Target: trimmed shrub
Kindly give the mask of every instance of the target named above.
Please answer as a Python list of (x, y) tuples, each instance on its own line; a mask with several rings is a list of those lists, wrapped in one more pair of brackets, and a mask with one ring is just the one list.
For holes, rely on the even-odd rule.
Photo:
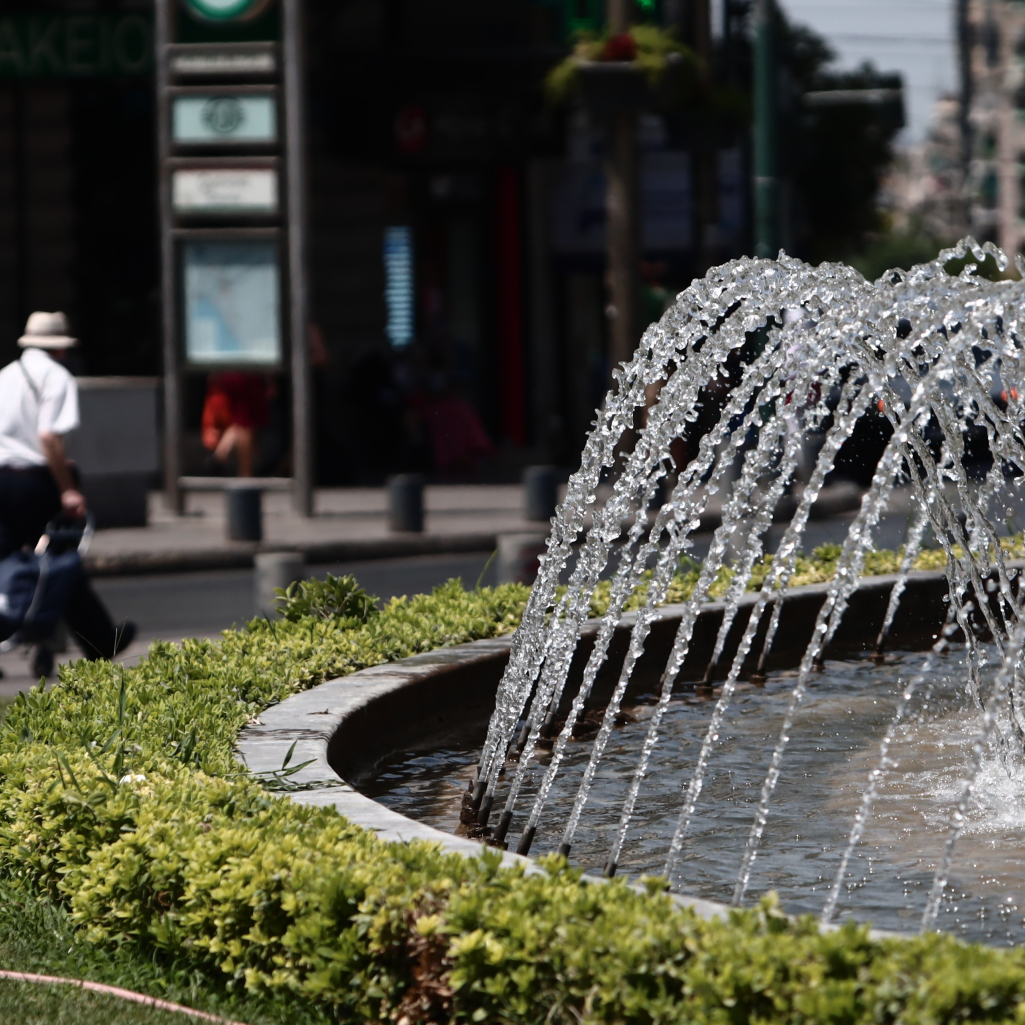
[(878, 941), (854, 924), (822, 935), (811, 920), (790, 920), (769, 899), (724, 921), (704, 921), (673, 903), (654, 879), (635, 891), (622, 880), (589, 885), (560, 858), (545, 859), (539, 874), (504, 868), (494, 851), (467, 859), (422, 843), (385, 844), (330, 810), (301, 806), (269, 791), (237, 767), (232, 750), (238, 730), (268, 705), (325, 678), (434, 647), (509, 632), (519, 619), (528, 591), (515, 586), (466, 592), (455, 581), (427, 596), (395, 600), (375, 614), (352, 583), (286, 595), (284, 620), (256, 621), (216, 642), (157, 643), (135, 669), (82, 661), (62, 670), (60, 687), (19, 697), (0, 730), (0, 874), (65, 903), (81, 935), (95, 944), (193, 964), (216, 986), (255, 993), (281, 993), (328, 1010), (338, 1021), (577, 1023), (581, 1022), (696, 1023), (784, 1022), (911, 1023), (1025, 1020), (1025, 964), (1020, 954), (964, 944), (946, 936)]

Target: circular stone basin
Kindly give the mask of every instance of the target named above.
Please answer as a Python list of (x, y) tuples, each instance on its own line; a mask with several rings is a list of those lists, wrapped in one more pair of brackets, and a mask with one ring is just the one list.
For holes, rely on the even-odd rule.
[[(881, 667), (868, 660), (831, 661), (811, 685), (797, 715), (746, 900), (775, 889), (788, 912), (820, 914), (869, 776), (879, 761), (879, 741), (892, 718), (900, 692), (921, 669), (926, 656), (909, 652), (892, 654)], [(896, 765), (883, 778), (868, 829), (849, 866), (837, 916), (872, 922), (877, 928), (904, 931), (917, 929), (981, 725), (981, 716), (966, 693), (963, 650), (955, 648), (939, 659), (920, 686), (889, 753)], [(739, 686), (724, 722), (673, 882), (674, 891), (728, 903), (796, 671), (772, 673), (765, 687)], [(1010, 776), (996, 755), (988, 754), (957, 847), (937, 926), (971, 940), (1010, 945), (1025, 941), (1025, 878), (1020, 867), (1020, 851), (1025, 840), (1025, 778)], [(620, 863), (620, 872), (659, 874), (714, 702), (683, 692), (672, 700), (644, 782)], [(487, 725), (481, 720), (452, 732), (438, 745), (426, 743), (388, 757), (359, 786), (362, 793), (396, 811), (447, 832), (468, 834), (459, 812)], [(605, 753), (574, 842), (570, 860), (591, 873), (601, 873), (653, 707), (643, 696), (629, 706)], [(555, 851), (591, 749), (591, 734), (571, 743), (541, 819), (532, 855)], [(513, 850), (550, 753), (536, 749), (509, 837)]]
[[(461, 828), (459, 812), (509, 655), (511, 638), (502, 637), (443, 648), (325, 682), (265, 710), (238, 738), (238, 756), (255, 773), (276, 773), (290, 757), (295, 802), (333, 806), (354, 822), (390, 841), (426, 840), (463, 854), (479, 853), (481, 839)], [(947, 582), (941, 572), (913, 572), (889, 635), (891, 653), (882, 667), (869, 662), (895, 577), (862, 579), (827, 651), (827, 672), (813, 677), (793, 731), (746, 901), (775, 888), (789, 911), (820, 913), (899, 693), (920, 666), (945, 617)], [(921, 685), (890, 754), (899, 764), (886, 775), (870, 826), (849, 867), (839, 913), (905, 933), (916, 932), (981, 717), (965, 695), (964, 653), (954, 647)], [(741, 683), (724, 723), (673, 886), (681, 901), (707, 917), (725, 913), (768, 763), (798, 665), (827, 592), (826, 584), (794, 588), (786, 599), (764, 689)], [(1000, 944), (1025, 942), (1023, 880), (1019, 854), (1025, 834), (1025, 814), (1019, 801), (1025, 782), (988, 754), (955, 856), (938, 924), (964, 936)], [(703, 606), (620, 861), (622, 873), (661, 872), (686, 785), (713, 706), (695, 687), (704, 678), (725, 607), (713, 601)], [(622, 707), (630, 712), (612, 738), (572, 850), (571, 861), (600, 871), (651, 709), (651, 701), (683, 611), (681, 605), (660, 608)], [(586, 734), (573, 744), (540, 823), (532, 854), (555, 850), (591, 744)], [(592, 722), (608, 700), (628, 645), (633, 616), (627, 613), (618, 625), (588, 702)], [(531, 755), (529, 784), (518, 804), (508, 840), (515, 849), (547, 751)], [(575, 693), (598, 626), (593, 621), (583, 626), (563, 702)], [(727, 639), (726, 651), (734, 650), (754, 597), (746, 595)], [(726, 660), (720, 660), (711, 679), (723, 679)], [(495, 820), (506, 797), (500, 786)], [(506, 863), (524, 863), (507, 852)]]

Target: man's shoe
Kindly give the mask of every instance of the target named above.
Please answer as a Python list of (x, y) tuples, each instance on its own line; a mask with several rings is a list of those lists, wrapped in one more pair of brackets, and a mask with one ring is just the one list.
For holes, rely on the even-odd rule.
[(135, 623), (131, 621), (126, 621), (116, 629), (116, 638), (115, 647), (113, 655), (115, 656), (125, 650), (133, 641), (137, 632), (137, 627)]
[(48, 678), (54, 674), (55, 662), (53, 652), (44, 644), (37, 644), (32, 650), (29, 668), (31, 676), (38, 678)]

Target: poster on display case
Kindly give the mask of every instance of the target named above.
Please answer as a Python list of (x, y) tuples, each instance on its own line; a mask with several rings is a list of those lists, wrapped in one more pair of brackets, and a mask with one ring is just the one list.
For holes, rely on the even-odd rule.
[(184, 243), (182, 252), (184, 305), (185, 358), (192, 365), (237, 365), (269, 367), (279, 365), (282, 359), (279, 252), (275, 241), (191, 241)]

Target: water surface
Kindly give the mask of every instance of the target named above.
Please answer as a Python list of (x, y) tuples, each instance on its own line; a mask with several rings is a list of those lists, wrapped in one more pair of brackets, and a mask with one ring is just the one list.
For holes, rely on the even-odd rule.
[[(902, 688), (922, 668), (923, 654), (892, 655), (884, 667), (865, 661), (831, 662), (809, 689), (792, 733), (746, 901), (775, 889), (789, 912), (819, 914), (826, 897), (870, 771), (878, 762), (878, 747)], [(885, 929), (917, 930), (981, 722), (965, 691), (964, 653), (956, 649), (941, 659), (919, 690), (889, 755), (898, 763), (884, 778), (871, 822), (850, 864), (837, 918), (854, 917)], [(764, 689), (741, 687), (729, 708), (673, 885), (675, 890), (728, 903), (795, 674), (773, 673)], [(1025, 770), (1008, 771), (994, 752), (987, 753), (958, 847), (937, 925), (965, 938), (1006, 945), (1025, 942), (1025, 868), (1020, 857), (1025, 838)], [(706, 729), (713, 702), (682, 692), (669, 706), (620, 862), (620, 874), (661, 874), (690, 774)], [(480, 751), (481, 732), (469, 731), (438, 750), (397, 753), (360, 789), (395, 810), (448, 832), (458, 832), (461, 801)], [(652, 709), (642, 703), (628, 708), (636, 720), (614, 731), (591, 792), (571, 854), (571, 861), (592, 873), (602, 870)], [(563, 770), (557, 776), (532, 849), (534, 856), (555, 850), (591, 748), (590, 737), (569, 744)], [(508, 840), (514, 849), (549, 755), (536, 750)]]

